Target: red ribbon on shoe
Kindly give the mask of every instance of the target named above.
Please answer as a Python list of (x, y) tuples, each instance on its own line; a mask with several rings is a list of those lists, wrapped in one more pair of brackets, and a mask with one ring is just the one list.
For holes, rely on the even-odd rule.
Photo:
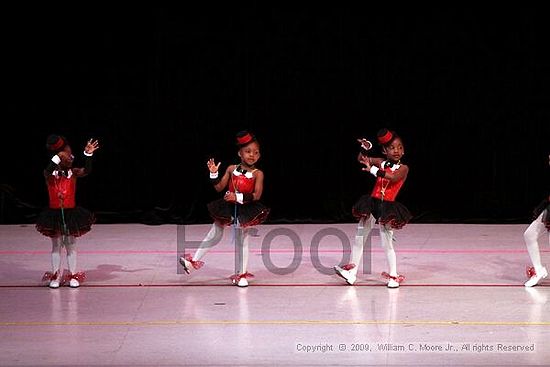
[(390, 274), (386, 272), (383, 272), (381, 273), (382, 277), (383, 277), (387, 279), (392, 279), (399, 283), (403, 282), (405, 279), (406, 278), (402, 275), (395, 276), (391, 276)]
[(235, 282), (237, 282), (242, 278), (246, 278), (246, 279), (255, 277), (254, 276), (254, 275), (248, 272), (241, 274), (235, 274), (230, 277), (231, 280)]
[(356, 265), (352, 263), (344, 265), (341, 268), (344, 270), (348, 271), (356, 267)]
[(57, 278), (58, 272), (53, 273), (49, 271), (47, 272), (45, 272), (42, 278), (42, 281), (49, 281), (53, 280)]
[(535, 276), (536, 276), (536, 272), (534, 267), (531, 267), (527, 266), (526, 270), (526, 274), (529, 279)]
[(64, 283), (68, 281), (70, 281), (70, 279), (75, 279), (80, 283), (84, 282), (86, 278), (86, 276), (84, 272), (78, 272), (73, 274), (69, 273), (64, 277), (63, 282)]
[(201, 268), (204, 264), (204, 262), (200, 261), (194, 261), (191, 255), (192, 254), (188, 254), (186, 255), (185, 256), (185, 260), (189, 261), (193, 267), (196, 270)]

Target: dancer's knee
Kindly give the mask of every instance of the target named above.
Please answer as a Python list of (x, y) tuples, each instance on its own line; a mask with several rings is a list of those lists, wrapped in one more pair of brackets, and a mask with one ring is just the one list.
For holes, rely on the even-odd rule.
[(393, 250), (393, 230), (386, 228), (386, 226), (380, 226), (381, 246), (385, 249), (389, 250)]
[(525, 242), (529, 243), (535, 241), (537, 241), (539, 235), (538, 233), (533, 226), (529, 226), (525, 231), (523, 235)]

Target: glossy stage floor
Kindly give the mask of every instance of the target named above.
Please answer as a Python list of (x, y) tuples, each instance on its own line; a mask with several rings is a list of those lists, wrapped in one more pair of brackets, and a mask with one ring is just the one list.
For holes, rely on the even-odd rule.
[[(204, 267), (188, 275), (183, 274), (177, 260), (179, 254), (199, 241), (209, 229), (209, 225), (188, 226), (124, 224), (120, 225), (96, 225), (91, 232), (78, 240), (78, 265), (88, 276), (80, 288), (49, 289), (40, 279), (50, 264), (50, 242), (31, 226), (0, 225), (0, 365), (71, 366), (144, 366), (209, 365), (222, 366), (413, 365), (417, 366), (466, 365), (550, 365), (550, 278), (537, 287), (526, 289), (523, 285), (528, 258), (522, 235), (526, 225), (411, 224), (395, 234), (398, 269), (406, 278), (399, 289), (388, 289), (379, 273), (387, 270), (378, 235), (375, 230), (365, 248), (364, 265), (355, 286), (349, 286), (332, 272), (331, 267), (344, 261), (355, 232), (355, 224), (261, 225), (251, 239), (250, 271), (255, 275), (247, 289), (233, 286), (228, 278), (234, 270), (233, 229), (227, 229), (221, 242), (206, 255)], [(548, 238), (542, 238), (542, 260), (550, 265)]]

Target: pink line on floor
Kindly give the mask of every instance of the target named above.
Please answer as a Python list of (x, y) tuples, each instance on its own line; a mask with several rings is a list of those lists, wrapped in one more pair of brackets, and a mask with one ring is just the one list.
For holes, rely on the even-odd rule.
[[(81, 288), (90, 288), (145, 287), (223, 287), (227, 286), (236, 287), (229, 282), (226, 284), (148, 284), (91, 284), (82, 285)], [(519, 287), (524, 288), (524, 284), (518, 284), (512, 283), (508, 284), (489, 284), (485, 283), (481, 284), (464, 283), (450, 284), (438, 284), (421, 283), (417, 284), (404, 284), (399, 288), (414, 287)], [(325, 286), (330, 287), (335, 286), (350, 287), (346, 284), (326, 283), (255, 283), (250, 285), (251, 288), (258, 287), (316, 287)], [(0, 285), (0, 288), (47, 288), (47, 285)], [(386, 286), (386, 284), (381, 283), (379, 284), (355, 284), (354, 287), (375, 287)], [(544, 288), (550, 287), (550, 285), (538, 285), (537, 288), (543, 287)], [(61, 287), (65, 289), (70, 287)]]
[[(509, 253), (525, 253), (527, 249), (502, 249), (498, 250), (488, 249), (430, 249), (396, 249), (396, 252), (401, 253), (420, 253), (443, 254), (475, 254), (482, 253), (486, 254)], [(179, 252), (172, 250), (86, 250), (79, 250), (79, 253), (84, 254), (175, 254)], [(51, 251), (38, 250), (34, 251), (30, 250), (14, 250), (12, 251), (0, 251), (0, 255), (18, 255), (49, 254)], [(273, 249), (268, 252), (271, 253), (294, 253), (294, 249)], [(324, 250), (318, 250), (317, 253), (342, 253), (342, 249), (326, 249)], [(234, 253), (234, 250), (211, 250), (208, 254), (213, 254)], [(251, 249), (250, 253), (262, 253), (262, 249)], [(383, 252), (383, 249), (376, 248), (371, 250), (373, 252)], [(550, 250), (541, 250), (541, 252), (550, 252)], [(305, 251), (310, 252), (306, 247)]]

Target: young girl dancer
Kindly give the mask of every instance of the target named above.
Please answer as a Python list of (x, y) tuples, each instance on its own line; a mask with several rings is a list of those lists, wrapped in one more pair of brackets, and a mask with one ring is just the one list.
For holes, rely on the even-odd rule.
[(228, 166), (221, 179), (218, 172), (221, 162), (216, 164), (213, 158), (208, 161), (207, 165), (210, 172), (210, 178), (217, 192), (227, 189), (223, 197), (208, 204), (208, 210), (214, 222), (210, 230), (193, 256), (189, 254), (184, 256), (179, 259), (186, 273), (190, 273), (191, 269), (199, 269), (204, 264), (201, 260), (205, 255), (222, 237), (224, 227), (232, 225), (236, 228), (235, 239), (236, 251), (239, 251), (238, 255), (239, 260), (236, 266), (236, 274), (231, 277), (233, 283), (241, 287), (249, 286), (247, 278), (254, 277), (247, 270), (249, 251), (249, 227), (262, 223), (268, 216), (270, 209), (264, 206), (260, 201), (263, 190), (264, 173), (255, 166), (260, 158), (260, 146), (255, 136), (247, 131), (242, 131), (237, 134), (236, 138), (240, 163)]
[(49, 135), (46, 146), (51, 156), (50, 162), (44, 171), (49, 197), (49, 207), (43, 210), (38, 217), (36, 223), (36, 229), (44, 235), (51, 238), (52, 246), (51, 259), (52, 271), (45, 274), (43, 280), (49, 280), (49, 288), (57, 288), (63, 283), (61, 267), (61, 255), (62, 247), (66, 248), (69, 271), (69, 285), (74, 288), (79, 287), (80, 282), (84, 280), (84, 272), (77, 273), (76, 268), (77, 253), (76, 248), (76, 238), (88, 232), (95, 221), (94, 215), (86, 209), (76, 205), (75, 199), (76, 189), (76, 180), (89, 174), (91, 170), (93, 152), (99, 148), (99, 141), (90, 139), (84, 148), (85, 164), (84, 168), (72, 168), (74, 157), (70, 146), (64, 136), (54, 135)]
[(397, 273), (396, 256), (393, 245), (393, 230), (402, 228), (412, 217), (408, 209), (402, 204), (395, 200), (407, 177), (410, 168), (400, 162), (404, 154), (404, 147), (401, 138), (394, 132), (384, 128), (379, 131), (377, 135), (378, 142), (386, 159), (367, 157), (367, 151), (370, 147), (370, 142), (364, 139), (360, 140), (362, 150), (357, 160), (365, 166), (362, 170), (370, 172), (377, 179), (371, 194), (362, 196), (353, 207), (353, 215), (359, 220), (351, 257), (351, 263), (341, 266), (334, 266), (336, 274), (342, 277), (351, 285), (356, 282), (357, 274), (363, 251), (364, 243), (375, 223), (379, 223), (381, 240), (389, 268), (389, 273), (383, 271), (382, 276), (388, 279), (387, 286), (391, 288), (397, 288), (404, 277)]
[[(541, 240), (544, 233), (549, 234), (550, 228), (550, 194), (549, 197), (545, 199), (535, 208), (533, 217), (534, 219), (524, 233), (524, 238), (531, 261), (533, 266), (528, 268), (527, 273), (529, 280), (524, 283), (525, 287), (532, 287), (540, 283), (545, 278), (548, 276), (548, 270), (542, 265), (539, 244), (539, 240)], [(549, 165), (550, 163), (550, 154), (549, 156)], [(550, 235), (549, 236), (549, 244), (550, 242)]]

